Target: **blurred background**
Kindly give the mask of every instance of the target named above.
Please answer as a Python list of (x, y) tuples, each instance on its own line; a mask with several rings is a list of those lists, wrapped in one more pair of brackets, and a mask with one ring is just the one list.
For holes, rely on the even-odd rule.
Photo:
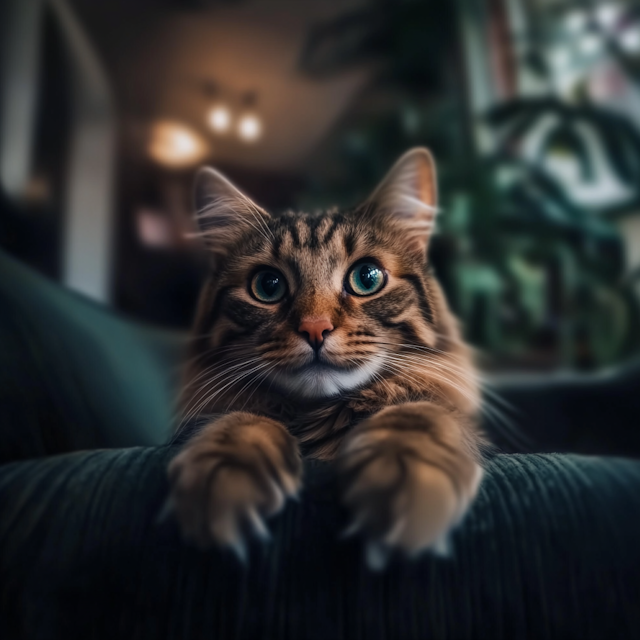
[(192, 230), (191, 185), (195, 169), (206, 162), (222, 170), (259, 203), (272, 210), (355, 204), (369, 192), (402, 151), (419, 144), (432, 148), (439, 165), (442, 211), (430, 255), (451, 304), (490, 370), (593, 370), (631, 359), (640, 349), (640, 3), (623, 1), (477, 0), (1, 0), (0, 21), (0, 249), (69, 287), (110, 306), (127, 317), (167, 328), (188, 329), (207, 266), (200, 245), (184, 238)]

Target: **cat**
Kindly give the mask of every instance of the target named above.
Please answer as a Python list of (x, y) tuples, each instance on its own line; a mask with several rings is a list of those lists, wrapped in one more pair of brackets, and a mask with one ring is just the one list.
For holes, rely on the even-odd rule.
[(196, 176), (195, 201), (199, 229), (212, 261), (211, 276), (200, 297), (182, 399), (187, 421), (197, 417), (201, 426), (169, 465), (170, 500), (183, 535), (198, 546), (230, 547), (244, 558), (247, 536), (268, 537), (265, 521), (301, 490), (303, 457), (332, 461), (341, 481), (343, 502), (352, 519), (349, 532), (364, 535), (367, 561), (374, 568), (383, 566), (392, 552), (413, 556), (427, 549), (445, 553), (450, 531), (461, 519), (476, 496), (482, 476), (482, 438), (478, 426), (480, 399), (472, 357), (428, 264), (427, 251), (437, 212), (436, 166), (428, 149), (414, 148), (400, 158), (365, 203), (351, 210), (269, 215), (215, 170), (203, 167)]

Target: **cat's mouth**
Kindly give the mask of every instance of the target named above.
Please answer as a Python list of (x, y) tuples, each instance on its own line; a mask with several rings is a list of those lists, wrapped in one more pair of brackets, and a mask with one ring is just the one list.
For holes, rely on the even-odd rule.
[(275, 369), (270, 375), (274, 383), (283, 389), (302, 398), (319, 398), (335, 396), (362, 386), (371, 380), (382, 364), (382, 358), (374, 358), (371, 362), (358, 366), (347, 367), (325, 362), (318, 359), (295, 368), (289, 368)]
[(351, 367), (342, 366), (335, 364), (324, 362), (316, 359), (310, 363), (294, 368), (288, 369), (288, 372), (293, 375), (319, 375), (337, 373), (348, 373), (357, 371), (358, 367), (351, 366)]

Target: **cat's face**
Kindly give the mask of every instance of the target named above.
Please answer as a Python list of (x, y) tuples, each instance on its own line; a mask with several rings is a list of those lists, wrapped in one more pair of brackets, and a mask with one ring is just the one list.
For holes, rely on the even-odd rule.
[(229, 360), (229, 375), (245, 375), (247, 383), (257, 377), (300, 398), (324, 398), (347, 392), (400, 365), (395, 355), (405, 344), (434, 346), (439, 297), (427, 272), (426, 249), (435, 211), (435, 186), (432, 160), (424, 150), (416, 150), (403, 157), (365, 205), (348, 212), (330, 211), (312, 215), (287, 213), (278, 217), (267, 215), (213, 170), (202, 170), (197, 183), (197, 199), (201, 228), (216, 261), (215, 274), (203, 296), (196, 331), (206, 335), (206, 348)]

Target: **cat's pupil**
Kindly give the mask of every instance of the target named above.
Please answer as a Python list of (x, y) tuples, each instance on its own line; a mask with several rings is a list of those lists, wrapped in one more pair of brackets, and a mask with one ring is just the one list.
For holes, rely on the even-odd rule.
[(360, 270), (359, 277), (362, 285), (365, 289), (369, 289), (373, 288), (377, 284), (379, 277), (379, 269), (373, 265), (368, 264), (362, 266)]
[(263, 276), (261, 284), (263, 292), (269, 297), (275, 295), (278, 291), (280, 283), (280, 280), (277, 274), (273, 273), (267, 273)]

